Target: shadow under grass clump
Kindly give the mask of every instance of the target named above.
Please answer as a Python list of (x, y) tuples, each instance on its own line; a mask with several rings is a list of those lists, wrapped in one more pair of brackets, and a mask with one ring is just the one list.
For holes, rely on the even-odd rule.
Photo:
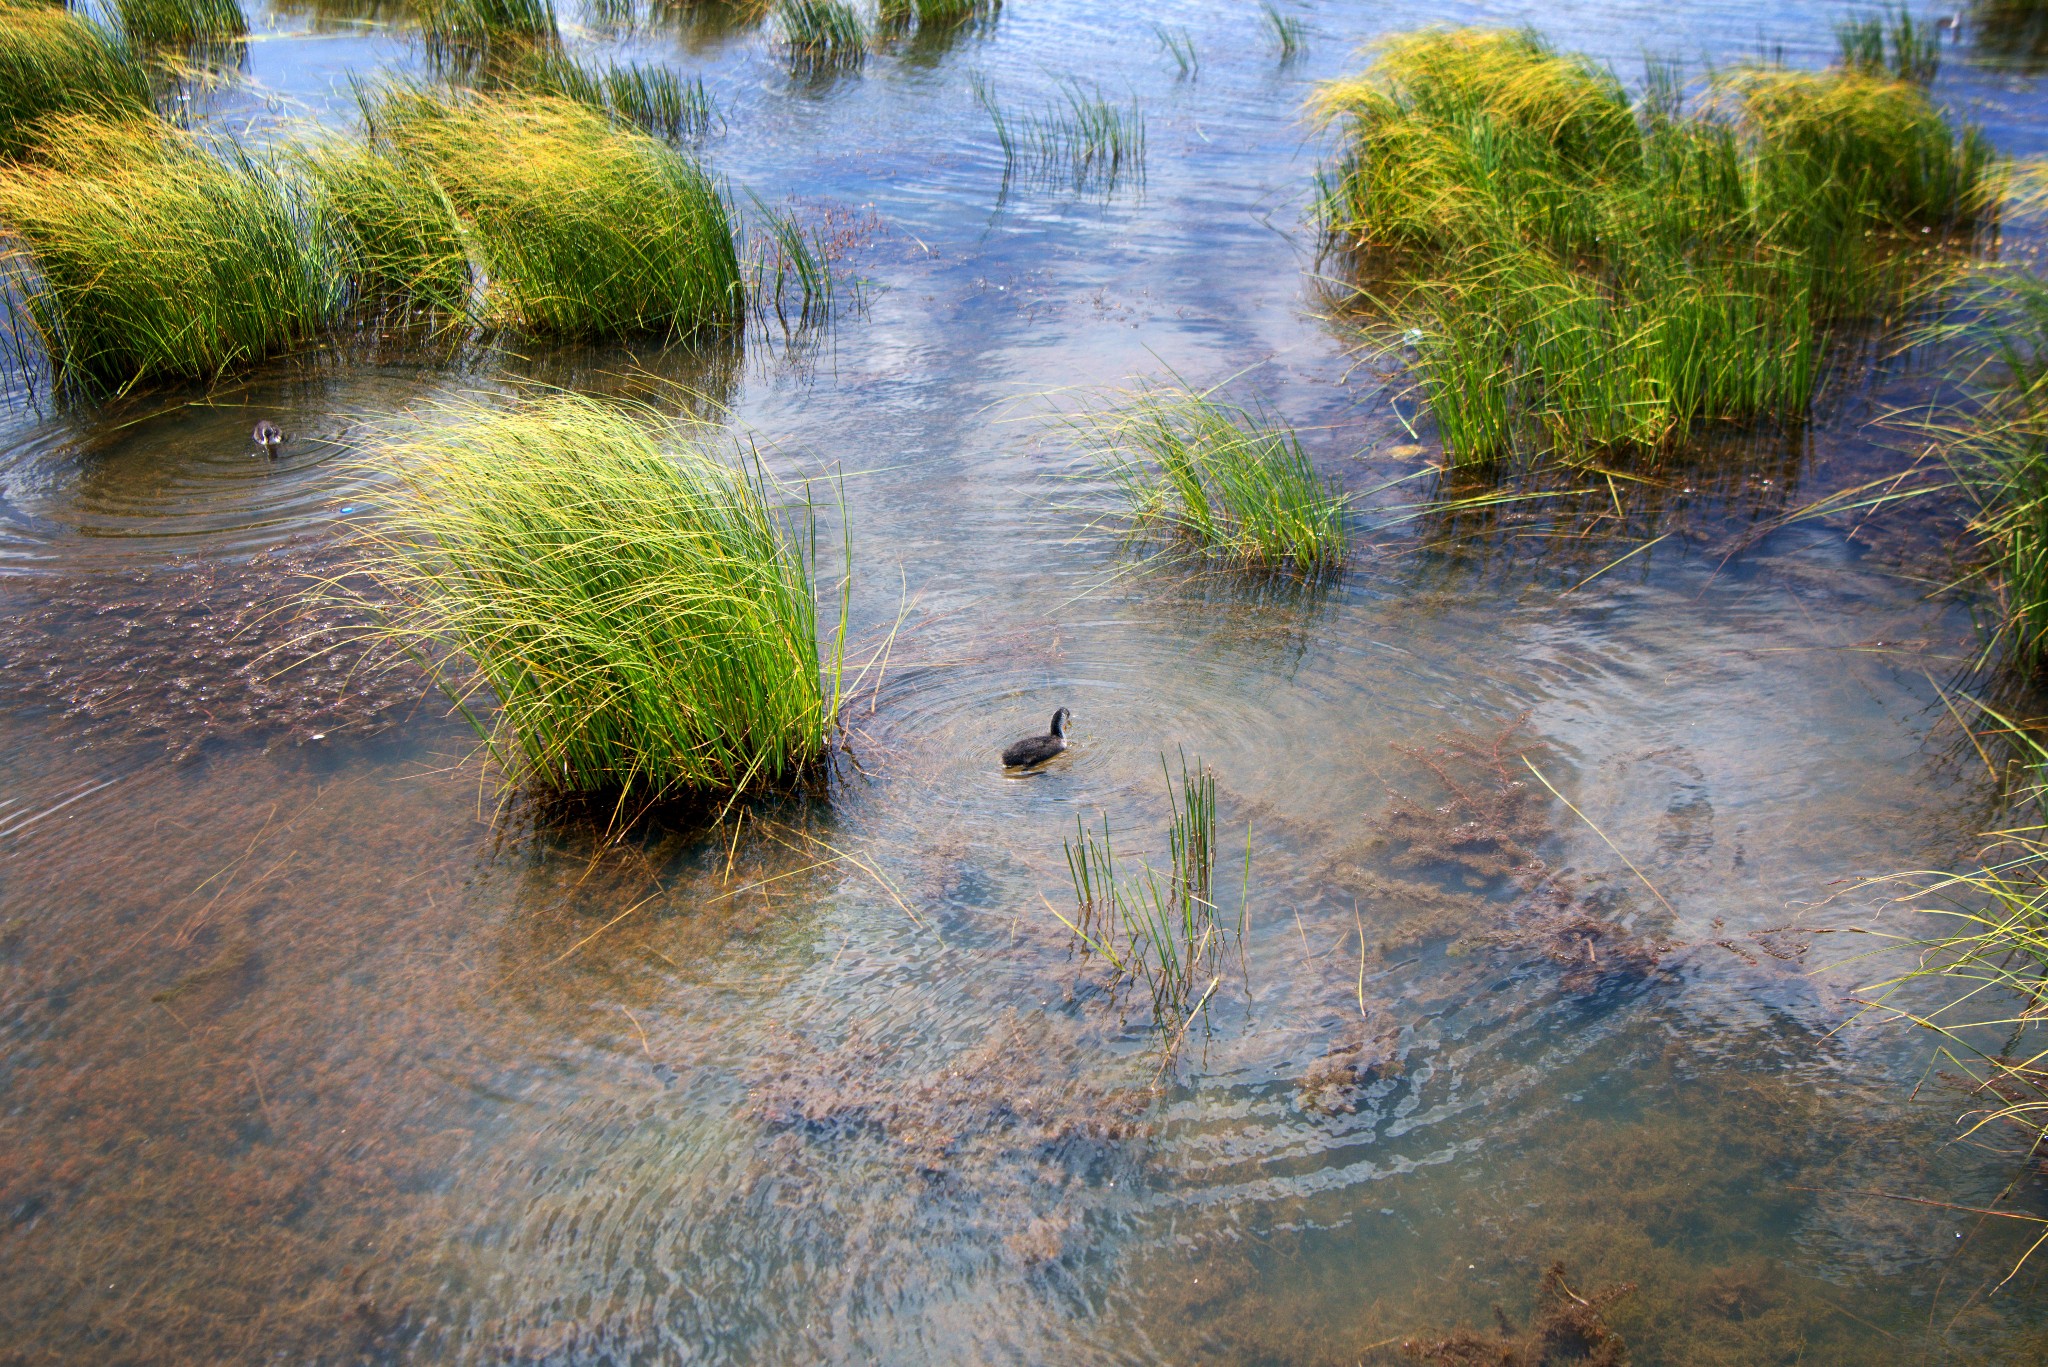
[(1341, 570), (1349, 555), (1345, 493), (1315, 469), (1295, 432), (1260, 412), (1177, 386), (1139, 389), (1120, 405), (1079, 419), (1076, 426), (1114, 492), (1120, 519), (1132, 540), (1160, 542), (1180, 553), (1217, 559), (1236, 569), (1318, 575)]
[[(841, 656), (821, 657), (812, 563), (762, 470), (712, 452), (709, 433), (684, 429), (650, 411), (561, 394), (501, 411), (461, 404), (432, 414), (383, 453), (395, 479), (377, 521), (365, 527), (363, 570), (378, 587), (382, 637), (413, 647), (467, 714), (512, 782), (530, 791), (659, 799), (782, 785), (801, 778), (822, 759), (837, 715)], [(494, 722), (482, 715), (485, 690), (497, 702)]]
[(308, 233), (303, 214), (272, 161), (236, 147), (217, 148), (155, 121), (107, 122), (71, 114), (43, 122), (31, 157), (0, 167), (0, 215), (15, 239), (1, 260), (20, 297), (17, 331), (35, 337), (63, 387), (88, 394), (117, 391), (148, 380), (206, 380), (306, 343), (335, 316), (342, 298), (327, 261)]
[[(576, 102), (540, 97), (461, 96), (393, 84), (362, 95), (376, 154), (421, 168), (477, 256), (487, 283), (479, 309), (484, 323), (555, 337), (658, 336), (673, 340), (732, 330), (744, 317), (744, 285), (731, 219), (718, 190), (699, 163), (654, 138), (625, 130)], [(358, 239), (395, 242), (412, 275), (429, 285), (420, 302), (442, 305), (455, 276), (445, 251), (446, 225), (414, 231), (433, 214), (429, 193), (402, 167), (377, 174), (407, 188), (390, 198), (391, 224), (356, 222)], [(358, 213), (374, 203), (366, 199), (344, 207)]]
[(1550, 449), (1578, 459), (1613, 450), (1665, 450), (1709, 423), (1800, 425), (1847, 325), (1882, 318), (1930, 268), (1926, 241), (1967, 243), (1994, 216), (2001, 173), (1981, 131), (1953, 128), (1917, 85), (1846, 67), (1815, 73), (1753, 66), (1720, 76), (1702, 107), (1686, 110), (1675, 72), (1660, 71), (1639, 99), (1590, 58), (1557, 52), (1532, 33), (1464, 29), (1412, 34), (1388, 42), (1368, 76), (1324, 83), (1314, 101), (1321, 118), (1342, 125), (1346, 151), (1323, 180), (1320, 210), (1332, 241), (1351, 257), (1361, 302), (1387, 351), (1410, 350), (1413, 372), (1454, 463), (1486, 465), (1519, 450)]
[(151, 111), (148, 71), (124, 41), (92, 21), (56, 5), (0, 0), (0, 159), (21, 156), (34, 144), (33, 121), (51, 114), (87, 114), (109, 119), (146, 118)]

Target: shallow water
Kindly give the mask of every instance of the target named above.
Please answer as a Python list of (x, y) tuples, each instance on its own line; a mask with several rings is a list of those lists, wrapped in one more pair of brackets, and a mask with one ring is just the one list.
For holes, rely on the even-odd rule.
[[(1296, 118), (1303, 93), (1373, 34), (1435, 21), (1530, 22), (1633, 73), (1644, 50), (1726, 61), (1765, 43), (1823, 61), (1837, 10), (1828, 5), (1308, 5), (1309, 54), (1278, 65), (1250, 8), (1179, 4), (1128, 17), (1066, 0), (1012, 0), (993, 29), (822, 83), (791, 79), (760, 32), (685, 6), (621, 43), (705, 76), (727, 123), (703, 148), (720, 173), (840, 228), (866, 301), (809, 348), (755, 335), (740, 354), (372, 349), (287, 363), (208, 394), (155, 395), (90, 415), (15, 405), (0, 439), (0, 754), (0, 1360), (1339, 1362), (1527, 1309), (1553, 1260), (1578, 1290), (1636, 1283), (1609, 1316), (1640, 1362), (2018, 1361), (2043, 1353), (2033, 1273), (1997, 1289), (2027, 1231), (1948, 1209), (1992, 1200), (2019, 1171), (2011, 1152), (1951, 1143), (1965, 1100), (1927, 1070), (1925, 1040), (1842, 1025), (1875, 964), (1818, 971), (1860, 948), (1809, 932), (1866, 918), (1856, 875), (1957, 862), (1991, 814), (1991, 787), (1940, 700), (1980, 645), (1968, 600), (1935, 593), (1943, 521), (1772, 520), (1899, 463), (1868, 417), (1928, 391), (1910, 366), (1840, 396), (1804, 446), (1663, 492), (1662, 543), (1589, 580), (1636, 538), (1539, 543), (1515, 525), (1463, 543), (1392, 517), (1401, 490), (1367, 496), (1356, 566), (1323, 593), (1280, 592), (1140, 570), (1079, 528), (1074, 453), (1039, 421), (1053, 392), (1164, 373), (1238, 383), (1299, 425), (1319, 461), (1361, 492), (1422, 467), (1404, 413), (1317, 309), (1302, 201), (1320, 147)], [(788, 475), (844, 470), (860, 658), (903, 625), (862, 690), (829, 792), (607, 843), (583, 826), (500, 806), (468, 732), (402, 671), (276, 667), (303, 624), (273, 608), (332, 568), (375, 430), (411, 404), (517, 380), (621, 390), (652, 374), (719, 397)], [(1057, 921), (1073, 819), (1111, 816), (1121, 849), (1160, 858), (1161, 755), (1183, 747), (1219, 774), (1227, 854), (1249, 825), (1251, 932), (1172, 1068)], [(296, 6), (260, 16), (241, 74), (199, 102), (229, 127), (346, 117), (348, 71), (418, 60), (381, 6)], [(1150, 140), (1144, 180), (1104, 196), (1011, 186), (970, 82), (1030, 106), (1073, 73), (1143, 101)], [(2034, 84), (1951, 52), (1940, 90), (2021, 155), (2048, 141)], [(992, 752), (1064, 704), (1077, 713), (1076, 753), (1031, 780), (1000, 775)], [(1459, 851), (1467, 822), (1520, 838), (1548, 872), (1521, 884)], [(1148, 29), (1154, 19), (1192, 30), (1203, 65), (1183, 84)], [(257, 415), (293, 436), (275, 468), (247, 454)], [(1586, 820), (1531, 787), (1522, 753)]]

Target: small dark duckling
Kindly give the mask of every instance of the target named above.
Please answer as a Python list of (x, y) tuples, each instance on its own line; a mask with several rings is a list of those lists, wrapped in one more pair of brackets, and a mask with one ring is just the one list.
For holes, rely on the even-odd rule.
[(1048, 734), (1028, 737), (1015, 742), (1002, 751), (1002, 760), (1005, 767), (1014, 768), (1036, 767), (1054, 758), (1068, 747), (1066, 728), (1071, 716), (1070, 710), (1062, 706), (1054, 713)]
[(284, 438), (282, 431), (274, 422), (266, 419), (258, 421), (253, 430), (253, 438), (255, 443), (264, 449), (269, 459), (274, 460), (278, 458), (279, 448)]

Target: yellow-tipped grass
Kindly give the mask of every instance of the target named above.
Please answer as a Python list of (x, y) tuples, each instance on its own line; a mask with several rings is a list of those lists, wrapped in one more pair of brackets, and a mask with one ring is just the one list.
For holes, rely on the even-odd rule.
[[(566, 795), (726, 793), (791, 781), (822, 757), (838, 707), (840, 650), (821, 660), (812, 564), (759, 468), (713, 453), (712, 438), (645, 410), (562, 394), (499, 411), (468, 403), (439, 411), (382, 453), (395, 482), (368, 534), (367, 568), (388, 598), (384, 629), (430, 661), (443, 687), (464, 703), (486, 686), (500, 708), (495, 722), (476, 720), (513, 781)], [(843, 606), (835, 642), (844, 642)]]
[(1439, 30), (1392, 39), (1364, 76), (1322, 85), (1312, 109), (1343, 130), (1344, 153), (1323, 180), (1321, 210), (1333, 239), (1381, 284), (1362, 293), (1386, 324), (1387, 349), (1411, 348), (1415, 373), (1453, 462), (1485, 464), (1531, 442), (1571, 455), (1672, 447), (1705, 422), (1801, 424), (1824, 373), (1832, 327), (1881, 318), (1904, 284), (1896, 262), (1922, 245), (1922, 230), (1966, 238), (1993, 213), (2000, 173), (1980, 132), (1953, 129), (1915, 84), (1853, 68), (1817, 73), (1752, 68), (1722, 77), (1705, 109), (1688, 115), (1669, 72), (1636, 101), (1606, 69), (1521, 31)]
[(424, 167), (463, 221), (488, 279), (483, 303), (489, 322), (568, 339), (637, 334), (675, 339), (732, 328), (744, 317), (744, 283), (728, 209), (708, 175), (694, 160), (665, 143), (619, 126), (574, 101), (545, 97), (462, 97), (394, 86), (365, 98), (374, 134), (394, 155)]
[(464, 316), (471, 315), (473, 280), (466, 234), (451, 202), (425, 165), (375, 145), (338, 140), (304, 148), (298, 160), (312, 193), (316, 222), (349, 286), (352, 304)]
[(33, 121), (51, 114), (74, 113), (113, 118), (143, 118), (150, 113), (149, 85), (145, 70), (126, 44), (94, 23), (58, 6), (0, 1), (0, 157), (18, 157), (31, 146)]
[(0, 166), (0, 219), (13, 239), (1, 260), (22, 300), (13, 323), (34, 333), (56, 374), (68, 387), (101, 393), (152, 379), (206, 379), (304, 343), (335, 314), (339, 301), (331, 273), (272, 164), (234, 148), (216, 149), (154, 121), (105, 122), (71, 114), (44, 120), (33, 159)]
[(1094, 451), (1098, 471), (1108, 478), (1119, 503), (1118, 517), (1134, 537), (1159, 540), (1180, 551), (1218, 559), (1240, 569), (1315, 574), (1339, 570), (1348, 558), (1347, 497), (1335, 483), (1319, 474), (1293, 431), (1252, 410), (1173, 385), (1137, 390), (1117, 405), (1079, 420), (1079, 431)]

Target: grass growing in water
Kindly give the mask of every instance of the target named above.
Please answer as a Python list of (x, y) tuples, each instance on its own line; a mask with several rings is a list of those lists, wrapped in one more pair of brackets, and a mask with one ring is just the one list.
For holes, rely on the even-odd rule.
[(1000, 106), (989, 83), (976, 77), (976, 97), (990, 115), (1005, 159), (1005, 181), (1021, 177), (1045, 183), (1107, 193), (1123, 182), (1143, 179), (1146, 138), (1143, 111), (1136, 101), (1127, 109), (1111, 104), (1100, 92), (1072, 79), (1061, 82), (1062, 101), (1051, 103), (1041, 113), (1012, 116)]
[(223, 42), (246, 36), (248, 24), (237, 0), (112, 0), (112, 10), (121, 32), (129, 42), (139, 45), (189, 46)]
[(1980, 132), (1952, 130), (1918, 87), (1844, 68), (1818, 73), (1755, 67), (1721, 77), (1710, 108), (1686, 115), (1668, 72), (1637, 102), (1606, 69), (1521, 31), (1451, 30), (1404, 36), (1387, 43), (1368, 77), (1324, 84), (1315, 101), (1323, 117), (1343, 125), (1347, 152), (1323, 182), (1321, 210), (1333, 238), (1354, 257), (1368, 308), (1388, 324), (1387, 349), (1412, 348), (1414, 371), (1455, 463), (1488, 464), (1511, 452), (1525, 432), (1575, 458), (1618, 448), (1667, 448), (1704, 422), (1803, 423), (1838, 326), (1881, 313), (1898, 296), (1896, 263), (1922, 246), (1920, 230), (1965, 239), (1994, 212), (1999, 174)]
[(503, 44), (551, 42), (558, 36), (557, 16), (551, 0), (420, 0), (419, 11), (421, 27), (430, 48), (477, 52)]
[(333, 141), (301, 150), (300, 168), (312, 190), (316, 226), (350, 292), (350, 304), (409, 310), (416, 309), (466, 320), (472, 316), (473, 279), (467, 239), (457, 213), (431, 172), (419, 160), (396, 155), (388, 148), (352, 141)]
[(1097, 468), (1110, 479), (1130, 532), (1249, 570), (1323, 574), (1340, 569), (1347, 559), (1346, 497), (1336, 483), (1319, 475), (1293, 431), (1257, 412), (1181, 387), (1140, 389), (1122, 406), (1082, 419), (1080, 429), (1095, 452)]
[(73, 115), (44, 122), (34, 159), (0, 166), (0, 217), (16, 239), (3, 260), (22, 302), (14, 324), (35, 334), (61, 384), (84, 393), (105, 393), (151, 379), (207, 379), (303, 343), (334, 316), (340, 301), (331, 270), (273, 164), (235, 148), (215, 149), (153, 121), (103, 122)]
[(1223, 977), (1226, 950), (1234, 940), (1241, 952), (1246, 929), (1250, 858), (1248, 828), (1243, 884), (1234, 923), (1222, 919), (1215, 899), (1216, 827), (1216, 780), (1198, 758), (1192, 772), (1182, 754), (1178, 782), (1162, 755), (1169, 798), (1169, 870), (1164, 874), (1141, 862), (1133, 875), (1119, 876), (1107, 815), (1098, 836), (1077, 816), (1075, 837), (1064, 844), (1076, 901), (1075, 919), (1061, 917), (1085, 952), (1100, 956), (1111, 971), (1112, 988), (1142, 982), (1150, 995), (1153, 1023), (1163, 1029), (1186, 1026), (1204, 1007)]
[(1895, 11), (1846, 18), (1836, 26), (1842, 66), (1872, 76), (1885, 76), (1923, 86), (1931, 84), (1940, 67), (1940, 40), (1934, 28), (1915, 19), (1903, 4)]
[(385, 453), (397, 486), (370, 535), (367, 567), (390, 601), (383, 630), (430, 660), (440, 685), (461, 701), (487, 685), (501, 708), (494, 726), (476, 722), (508, 775), (528, 787), (577, 795), (729, 792), (794, 781), (822, 757), (838, 710), (844, 606), (830, 657), (821, 654), (813, 566), (759, 467), (713, 453), (708, 434), (686, 430), (652, 412), (562, 394), (500, 412), (469, 405), (443, 411)]
[(605, 113), (655, 136), (673, 140), (702, 136), (710, 130), (717, 113), (701, 77), (684, 78), (670, 68), (612, 61), (584, 62), (557, 47), (537, 46), (519, 53), (504, 65), (488, 74), (489, 85), (506, 91), (565, 99)]
[(885, 30), (899, 33), (911, 27), (926, 31), (956, 29), (968, 23), (990, 23), (1001, 9), (1001, 0), (880, 0), (877, 14)]
[(452, 97), (413, 87), (389, 86), (362, 94), (365, 114), (380, 147), (425, 169), (460, 217), (488, 278), (483, 302), (488, 322), (560, 337), (651, 335), (675, 338), (736, 327), (744, 310), (744, 283), (729, 212), (709, 177), (696, 162), (661, 141), (623, 129), (575, 102), (535, 97)]
[(783, 47), (792, 69), (821, 73), (859, 66), (865, 59), (868, 35), (859, 14), (843, 0), (780, 0), (775, 11)]
[(1307, 50), (1307, 31), (1305, 23), (1301, 18), (1284, 13), (1272, 0), (1262, 0), (1261, 12), (1276, 47), (1279, 58), (1283, 63), (1292, 61)]
[(88, 114), (111, 119), (144, 118), (151, 112), (149, 82), (144, 67), (125, 43), (93, 22), (60, 7), (0, 0), (0, 157), (17, 157), (29, 148), (34, 120), (50, 114)]
[(1162, 48), (1176, 64), (1179, 79), (1185, 80), (1194, 78), (1199, 72), (1199, 58), (1191, 33), (1184, 27), (1170, 27), (1154, 22), (1152, 29)]

